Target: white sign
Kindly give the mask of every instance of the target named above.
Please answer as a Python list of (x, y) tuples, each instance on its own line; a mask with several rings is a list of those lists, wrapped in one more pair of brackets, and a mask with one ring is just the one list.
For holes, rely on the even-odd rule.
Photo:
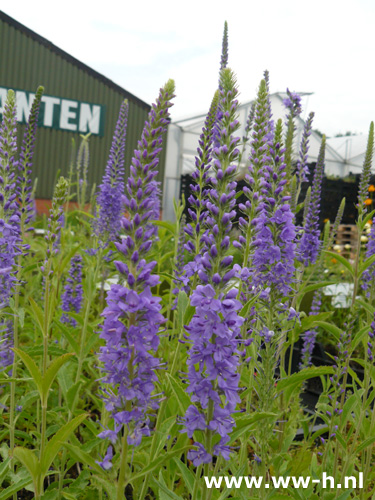
[[(39, 116), (38, 125), (43, 127), (74, 132), (104, 136), (104, 128), (105, 106), (45, 95), (42, 96)], [(33, 100), (36, 94), (26, 91), (16, 89), (17, 121), (21, 123), (26, 123), (29, 117)], [(8, 88), (0, 87), (0, 115), (3, 115), (8, 89)]]

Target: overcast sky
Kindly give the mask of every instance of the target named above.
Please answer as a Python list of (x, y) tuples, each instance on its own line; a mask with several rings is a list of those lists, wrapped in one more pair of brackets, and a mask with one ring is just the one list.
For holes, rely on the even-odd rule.
[(154, 100), (161, 85), (170, 77), (176, 81), (176, 98), (171, 118), (176, 119), (197, 114), (206, 113), (217, 84), (223, 26), (226, 19), (229, 25), (229, 66), (237, 73), (241, 103), (253, 99), (265, 69), (269, 69), (271, 92), (290, 90), (313, 93), (306, 104), (306, 112), (315, 111), (315, 127), (329, 136), (347, 131), (367, 133), (371, 121), (375, 119), (375, 34), (375, 0), (278, 0), (225, 2), (220, 0), (159, 1), (155, 0), (103, 0), (99, 1), (65, 0), (58, 2), (40, 0), (36, 3), (29, 0), (0, 0), (0, 9), (23, 24), (148, 103)]

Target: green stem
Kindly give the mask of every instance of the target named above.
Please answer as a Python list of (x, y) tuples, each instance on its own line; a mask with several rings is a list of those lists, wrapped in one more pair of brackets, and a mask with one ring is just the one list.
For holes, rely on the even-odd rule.
[[(14, 353), (12, 371), (12, 378), (13, 380), (10, 385), (10, 415), (9, 419), (10, 425), (10, 456), (13, 457), (13, 453), (15, 446), (15, 405), (16, 383), (15, 379), (17, 378), (17, 356), (15, 352)], [(15, 314), (14, 319), (13, 346), (15, 349), (19, 349), (18, 320), (19, 296), (19, 291), (17, 290), (15, 297), (15, 301), (14, 310)], [(21, 269), (21, 256), (19, 255), (17, 259), (17, 263), (18, 269)], [(11, 470), (14, 474), (14, 459), (11, 462)], [(17, 495), (16, 492), (13, 496), (13, 500), (17, 500)]]
[(126, 476), (128, 444), (127, 440), (128, 430), (127, 426), (125, 424), (122, 442), (121, 459), (120, 468), (117, 487), (117, 491), (116, 500), (124, 500), (125, 496), (124, 493), (124, 489), (129, 480)]
[(196, 470), (194, 486), (192, 494), (192, 500), (198, 500), (197, 493), (198, 495), (200, 479), (203, 467), (202, 465), (199, 465), (197, 469)]
[[(164, 399), (161, 403), (158, 414), (151, 444), (151, 447), (148, 464), (154, 460), (155, 456), (157, 442), (158, 432), (160, 428), (161, 423), (164, 421), (164, 417), (165, 411), (167, 404), (167, 399)], [(139, 497), (139, 500), (143, 500), (147, 492), (150, 476), (148, 473), (145, 477)]]

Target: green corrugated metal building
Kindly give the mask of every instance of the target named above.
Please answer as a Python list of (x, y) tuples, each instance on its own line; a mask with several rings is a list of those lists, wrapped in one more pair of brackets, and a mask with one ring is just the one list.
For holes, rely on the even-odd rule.
[[(24, 123), (35, 92), (38, 86), (42, 85), (45, 89), (40, 112), (33, 171), (33, 176), (38, 178), (38, 183), (36, 197), (48, 199), (52, 196), (54, 183), (58, 172), (62, 175), (67, 175), (72, 151), (72, 138), (79, 144), (81, 135), (90, 132), (90, 157), (89, 178), (90, 186), (100, 183), (108, 156), (112, 137), (121, 103), (126, 97), (129, 101), (129, 113), (126, 144), (125, 165), (128, 170), (132, 156), (149, 110), (150, 106), (99, 73), (95, 71), (4, 13), (0, 10), (0, 116), (7, 90), (11, 88), (16, 91), (18, 115), (18, 122)], [(159, 180), (163, 178), (163, 160), (160, 165)], [(20, 124), (20, 138), (23, 134), (24, 125)]]

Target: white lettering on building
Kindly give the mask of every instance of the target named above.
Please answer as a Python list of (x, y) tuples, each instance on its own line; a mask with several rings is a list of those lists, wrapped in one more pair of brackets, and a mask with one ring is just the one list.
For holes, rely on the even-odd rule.
[(77, 119), (77, 113), (72, 109), (78, 107), (78, 103), (75, 101), (65, 100), (61, 101), (60, 124), (60, 128), (66, 130), (77, 131), (77, 124), (73, 123), (70, 123), (70, 119)]
[(54, 106), (56, 105), (60, 105), (60, 99), (53, 97), (47, 96), (43, 96), (42, 99), (42, 103), (43, 101), (45, 105), (44, 112), (44, 116), (43, 125), (47, 127), (52, 127), (53, 125), (53, 120)]
[(100, 110), (101, 112), (100, 106), (96, 105), (91, 106), (90, 104), (85, 103), (81, 103), (80, 110), (79, 131), (83, 133), (91, 132), (93, 134), (99, 134), (100, 128)]
[(3, 88), (0, 88), (0, 100), (1, 98), (0, 105), (0, 113), (3, 114), (5, 109), (5, 104), (7, 96), (7, 89)]
[(17, 121), (21, 122), (24, 121), (28, 121), (29, 116), (31, 111), (32, 104), (35, 96), (35, 94), (31, 93), (27, 96), (26, 92), (20, 91), (16, 91), (16, 97), (17, 117)]

